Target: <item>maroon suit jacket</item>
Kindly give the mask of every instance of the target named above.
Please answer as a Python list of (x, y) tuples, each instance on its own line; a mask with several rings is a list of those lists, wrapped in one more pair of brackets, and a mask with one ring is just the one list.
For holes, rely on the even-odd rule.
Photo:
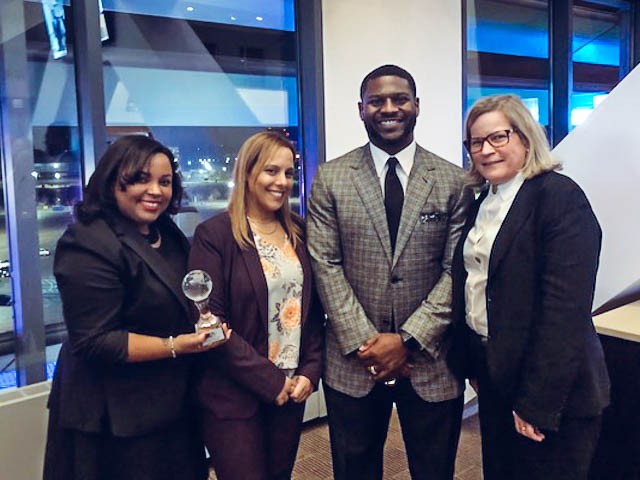
[[(189, 259), (189, 269), (200, 269), (209, 273), (213, 282), (213, 291), (209, 302), (213, 313), (223, 317), (233, 332), (228, 342), (202, 355), (197, 384), (197, 398), (201, 406), (209, 411), (218, 418), (229, 419), (248, 418), (255, 414), (261, 402), (271, 404), (284, 386), (285, 376), (268, 358), (268, 335), (267, 331), (268, 309), (268, 291), (258, 252), (255, 248), (241, 249), (233, 238), (229, 215), (224, 212), (200, 224), (196, 229)], [(297, 374), (307, 376), (317, 388), (323, 365), (324, 317), (314, 286), (311, 265), (305, 244), (302, 242), (295, 248), (303, 269), (301, 353)]]

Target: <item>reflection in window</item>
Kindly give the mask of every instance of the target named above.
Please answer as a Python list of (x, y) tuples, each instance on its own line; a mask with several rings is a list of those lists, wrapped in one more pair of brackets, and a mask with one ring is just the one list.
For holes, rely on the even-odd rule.
[[(37, 205), (37, 221), (39, 237), (39, 261), (41, 272), (44, 317), (47, 345), (54, 345), (62, 340), (65, 333), (59, 296), (52, 270), (54, 250), (57, 240), (68, 224), (72, 222), (72, 205), (81, 197), (81, 181), (74, 73), (72, 61), (73, 51), (73, 39), (69, 25), (71, 13), (67, 1), (51, 0), (37, 2), (23, 1), (26, 30), (23, 37), (26, 43), (26, 79), (27, 93), (31, 103), (31, 130), (34, 165), (33, 175), (36, 187), (34, 194)], [(3, 214), (0, 223), (0, 389), (16, 385), (13, 328), (13, 298), (10, 279), (11, 269), (8, 259), (4, 205), (2, 205)], [(52, 346), (47, 352), (47, 376), (51, 379), (56, 347)], [(2, 160), (12, 162), (16, 158), (8, 158)], [(14, 120), (10, 115), (9, 122)]]
[[(66, 23), (65, 57), (58, 55), (47, 24), (42, 5), (25, 2), (26, 34), (29, 76), (29, 91), (34, 104), (32, 126), (34, 157), (34, 176), (36, 180), (36, 197), (39, 232), (44, 318), (48, 345), (59, 343), (65, 332), (59, 295), (53, 274), (53, 255), (56, 243), (68, 224), (73, 221), (72, 207), (81, 197), (82, 176), (80, 162), (75, 80), (73, 66), (74, 41), (70, 27), (71, 11), (69, 6), (65, 6), (63, 19)], [(59, 5), (64, 2), (56, 0), (51, 3)]]
[[(13, 327), (12, 290), (10, 278), (10, 265), (8, 260), (9, 256), (7, 241), (6, 221), (4, 199), (4, 194), (0, 198), (0, 208), (2, 214), (0, 218), (0, 389), (16, 386), (16, 380), (13, 350)], [(0, 185), (4, 186), (4, 178), (3, 174), (4, 168), (0, 169)], [(0, 148), (0, 161), (4, 162), (5, 159)]]
[(580, 1), (574, 1), (573, 10), (573, 90), (571, 98), (571, 109), (570, 124), (572, 128), (582, 123), (594, 109), (629, 71), (628, 57), (629, 47), (629, 5), (625, 2), (614, 2), (610, 5)]
[(549, 126), (549, 54), (548, 1), (537, 0), (517, 1), (466, 0), (467, 26), (467, 109), (479, 98), (490, 95), (510, 93), (519, 95), (530, 109), (535, 118), (543, 125)]
[(191, 20), (196, 20), (205, 22), (267, 29), (292, 31), (295, 29), (294, 0), (281, 0), (266, 2), (258, 2), (250, 0), (217, 0), (213, 2), (196, 2), (181, 0), (168, 2), (164, 1), (147, 2), (136, 0), (102, 0), (104, 9), (125, 13)]
[[(549, 64), (549, 2), (545, 0), (466, 0), (467, 28), (467, 108), (480, 97), (500, 93), (512, 93), (521, 96), (541, 124), (549, 128), (551, 102), (549, 96), (550, 73)], [(629, 71), (630, 31), (630, 6), (628, 1), (618, 0), (606, 0), (588, 1), (574, 0), (572, 10), (572, 67), (573, 77), (570, 118), (571, 127), (579, 125)]]
[[(276, 21), (266, 12), (244, 9), (244, 16), (255, 20), (244, 25), (230, 20), (230, 15), (240, 19), (240, 9), (252, 2), (235, 2), (226, 6), (209, 7), (195, 6), (195, 12), (186, 11), (187, 3), (180, 2), (169, 12), (160, 5), (146, 5), (144, 11), (130, 5), (126, 7), (104, 0), (105, 16), (111, 39), (103, 44), (105, 100), (108, 135), (112, 138), (127, 133), (150, 134), (173, 150), (184, 178), (186, 198), (184, 211), (175, 219), (188, 236), (198, 223), (225, 208), (231, 184), (231, 176), (238, 150), (248, 136), (265, 129), (277, 130), (287, 135), (297, 146), (300, 142), (296, 50), (296, 34), (293, 30), (293, 1), (271, 2), (269, 8), (280, 20)], [(255, 23), (258, 16), (273, 23), (269, 29)], [(300, 202), (297, 184), (293, 202)]]

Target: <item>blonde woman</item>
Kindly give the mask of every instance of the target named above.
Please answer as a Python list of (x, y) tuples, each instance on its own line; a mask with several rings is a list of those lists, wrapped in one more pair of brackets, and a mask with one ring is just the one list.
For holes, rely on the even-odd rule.
[(510, 94), (480, 99), (468, 113), (466, 124), (466, 145), (471, 155), (470, 183), (486, 187), (471, 209), (453, 260), (453, 313), (466, 353), (466, 376), (477, 386), (485, 479), (586, 479), (600, 428), (601, 411), (609, 402), (609, 382), (601, 346), (590, 316), (601, 241), (600, 227), (584, 193), (571, 179), (556, 172), (558, 165), (552, 158), (544, 132), (518, 97)]
[(188, 266), (208, 271), (213, 280), (213, 293), (209, 301), (212, 312), (224, 318), (233, 332), (228, 342), (212, 355), (206, 355), (197, 387), (197, 396), (201, 408), (205, 442), (211, 454), (213, 466), (219, 480), (290, 479), (298, 447), (305, 401), (317, 386), (321, 374), (323, 351), (323, 314), (314, 291), (311, 267), (305, 245), (301, 219), (290, 212), (288, 201), (293, 186), (295, 152), (287, 139), (275, 132), (263, 132), (250, 137), (241, 148), (234, 171), (234, 184), (228, 210), (206, 221), (196, 229)]

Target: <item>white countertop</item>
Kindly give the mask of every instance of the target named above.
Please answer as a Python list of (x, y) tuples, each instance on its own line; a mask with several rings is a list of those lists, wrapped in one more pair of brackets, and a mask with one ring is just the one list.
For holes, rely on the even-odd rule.
[(594, 324), (598, 333), (640, 343), (640, 300), (617, 308), (593, 317)]

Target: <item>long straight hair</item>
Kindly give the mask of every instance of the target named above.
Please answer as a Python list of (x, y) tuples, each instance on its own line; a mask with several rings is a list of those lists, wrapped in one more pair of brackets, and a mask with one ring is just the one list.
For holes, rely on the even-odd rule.
[[(295, 151), (288, 139), (276, 132), (262, 132), (249, 137), (243, 144), (239, 152), (233, 172), (234, 187), (231, 192), (228, 208), (228, 212), (231, 220), (232, 233), (237, 244), (243, 249), (252, 248), (254, 244), (253, 238), (250, 236), (247, 217), (247, 198), (249, 191), (248, 187), (250, 182), (255, 183), (259, 174), (270, 159), (276, 154), (277, 150), (284, 148), (288, 149), (295, 159)], [(295, 248), (301, 239), (302, 231), (293, 219), (289, 205), (288, 199), (276, 213), (276, 217), (280, 222)]]

